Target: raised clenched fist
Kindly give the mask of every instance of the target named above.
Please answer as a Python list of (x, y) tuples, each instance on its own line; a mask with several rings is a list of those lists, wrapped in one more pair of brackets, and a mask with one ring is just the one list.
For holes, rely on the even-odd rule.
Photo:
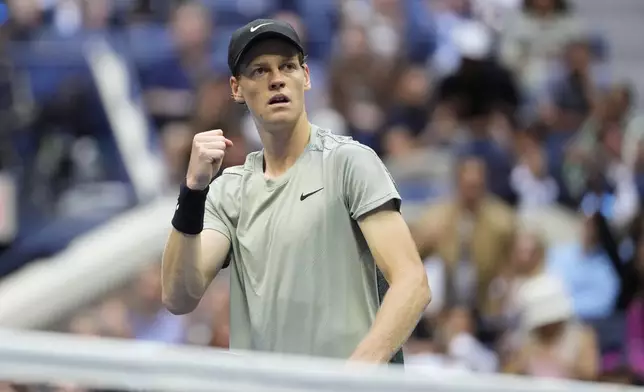
[(222, 129), (213, 130), (199, 133), (193, 138), (192, 148), (188, 170), (186, 178), (186, 183), (189, 188), (195, 190), (203, 190), (208, 186), (220, 168), (224, 157), (226, 148), (230, 147), (234, 144), (230, 140), (224, 137)]

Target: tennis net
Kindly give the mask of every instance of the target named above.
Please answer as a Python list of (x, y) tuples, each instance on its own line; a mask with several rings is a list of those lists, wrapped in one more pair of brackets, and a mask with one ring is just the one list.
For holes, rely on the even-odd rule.
[(448, 392), (481, 392), (485, 391), (506, 392), (609, 392), (639, 390), (631, 387), (546, 380), (526, 379), (499, 375), (441, 376), (410, 372), (397, 367), (354, 366), (348, 369), (344, 362), (300, 357), (286, 357), (263, 353), (232, 352), (200, 347), (169, 345), (21, 330), (0, 330), (0, 379), (21, 383), (71, 383), (88, 388), (113, 389), (128, 391), (196, 392), (205, 391), (248, 392), (317, 392), (321, 391), (354, 392), (413, 392), (417, 391)]

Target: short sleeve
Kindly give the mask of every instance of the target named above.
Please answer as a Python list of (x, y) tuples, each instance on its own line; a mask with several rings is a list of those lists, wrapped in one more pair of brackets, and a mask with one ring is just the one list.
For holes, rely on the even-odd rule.
[[(231, 243), (235, 243), (235, 229), (237, 220), (239, 213), (238, 192), (240, 175), (233, 172), (225, 172), (213, 182), (210, 186), (205, 206), (204, 225), (204, 230), (215, 230), (226, 236)], [(230, 263), (232, 252), (224, 266), (225, 267)]]
[(395, 201), (396, 209), (400, 209), (401, 197), (389, 172), (381, 160), (372, 149), (358, 143), (348, 143), (339, 146), (335, 152), (335, 161), (344, 200), (352, 218), (356, 220), (365, 214), (392, 200)]
[(226, 219), (223, 215), (223, 209), (218, 205), (220, 201), (215, 195), (216, 191), (211, 190), (208, 194), (205, 207), (204, 224), (204, 229), (215, 230), (223, 234), (230, 240), (233, 240), (229, 229), (226, 223)]

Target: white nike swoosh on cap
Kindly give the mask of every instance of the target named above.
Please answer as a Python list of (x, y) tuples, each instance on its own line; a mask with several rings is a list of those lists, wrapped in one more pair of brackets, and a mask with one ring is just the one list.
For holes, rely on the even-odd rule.
[(263, 26), (272, 24), (272, 22), (267, 22), (269, 23), (263, 23), (256, 26), (250, 28), (250, 31), (251, 33), (256, 31), (258, 29)]

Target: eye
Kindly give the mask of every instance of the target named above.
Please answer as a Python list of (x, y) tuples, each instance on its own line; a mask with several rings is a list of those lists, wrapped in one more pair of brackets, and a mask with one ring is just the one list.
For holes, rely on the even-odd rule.
[(285, 71), (293, 71), (297, 68), (295, 63), (293, 62), (290, 62), (283, 64), (281, 68)]
[(264, 75), (266, 73), (266, 69), (263, 67), (260, 67), (253, 69), (250, 76), (257, 77)]

